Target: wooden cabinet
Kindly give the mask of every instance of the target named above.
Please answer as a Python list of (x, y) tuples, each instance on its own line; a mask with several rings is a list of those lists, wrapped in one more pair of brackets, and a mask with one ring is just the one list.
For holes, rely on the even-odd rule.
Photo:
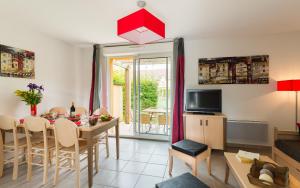
[(187, 113), (184, 114), (185, 120), (185, 138), (188, 139), (198, 142), (207, 144), (208, 145), (213, 149), (217, 149), (224, 150), (225, 140), (225, 124), (226, 118), (225, 116), (221, 114), (211, 115), (202, 115)]

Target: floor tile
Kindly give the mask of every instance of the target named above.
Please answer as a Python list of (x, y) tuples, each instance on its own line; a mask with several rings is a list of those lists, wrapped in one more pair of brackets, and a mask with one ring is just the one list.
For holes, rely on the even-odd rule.
[(168, 156), (168, 149), (163, 147), (158, 147), (154, 150), (153, 154), (157, 155), (161, 155)]
[(111, 158), (107, 158), (109, 159), (105, 159), (102, 163), (99, 164), (101, 170), (102, 169), (108, 170), (121, 171), (123, 169), (127, 162), (127, 161), (113, 159)]
[(111, 185), (113, 181), (117, 175), (117, 171), (105, 170), (100, 170), (95, 176), (94, 174), (94, 178), (93, 180), (94, 184), (101, 185), (107, 185), (107, 186)]
[(148, 162), (151, 156), (150, 154), (135, 153), (130, 160), (132, 161), (143, 162)]
[(136, 185), (135, 184), (135, 188), (154, 188), (155, 186), (155, 184), (162, 182), (163, 179), (159, 177), (148, 176), (142, 175), (141, 175)]
[[(127, 151), (129, 152), (125, 151), (120, 151), (119, 155), (119, 159), (128, 161), (129, 160), (133, 157), (134, 153), (133, 151)], [(113, 158), (116, 158), (116, 153), (115, 152), (111, 154), (112, 159)]]
[(141, 174), (143, 170), (144, 170), (147, 163), (137, 162), (133, 161), (129, 161), (126, 165), (122, 170), (124, 172), (130, 173)]
[(160, 177), (164, 177), (165, 172), (166, 168), (166, 165), (151, 164), (147, 164), (143, 172), (142, 173), (143, 175), (147, 175)]
[(138, 180), (139, 176), (138, 174), (134, 174), (128, 173), (120, 172), (113, 181), (112, 186), (122, 188), (134, 188)]
[(156, 164), (160, 164), (167, 165), (168, 161), (168, 156), (162, 155), (155, 155), (153, 154), (148, 162), (149, 163)]

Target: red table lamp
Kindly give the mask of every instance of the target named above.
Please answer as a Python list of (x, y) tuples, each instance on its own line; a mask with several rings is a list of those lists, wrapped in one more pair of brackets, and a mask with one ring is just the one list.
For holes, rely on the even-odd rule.
[[(285, 80), (281, 81), (277, 81), (277, 91), (295, 91), (296, 102), (295, 100), (296, 106), (295, 105), (296, 115), (295, 120), (296, 126), (296, 131), (298, 126), (299, 129), (300, 127), (300, 123), (298, 123), (298, 95), (298, 91), (300, 91), (300, 80)], [(299, 135), (300, 133), (300, 128), (299, 130)]]

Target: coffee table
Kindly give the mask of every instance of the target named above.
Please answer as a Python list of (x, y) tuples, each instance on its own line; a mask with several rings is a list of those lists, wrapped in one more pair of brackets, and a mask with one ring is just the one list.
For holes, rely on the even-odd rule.
[[(228, 183), (229, 171), (229, 169), (237, 181), (239, 185), (239, 187), (246, 188), (258, 188), (258, 186), (251, 184), (248, 179), (247, 175), (250, 171), (251, 165), (250, 163), (242, 163), (235, 157), (236, 153), (223, 152), (226, 160), (226, 166), (225, 183)], [(300, 186), (300, 180), (297, 180), (295, 177), (290, 174), (289, 177), (290, 183), (289, 187), (292, 188), (299, 188)], [(272, 159), (267, 156), (261, 155), (260, 157), (260, 161), (261, 160), (269, 162), (276, 164)]]

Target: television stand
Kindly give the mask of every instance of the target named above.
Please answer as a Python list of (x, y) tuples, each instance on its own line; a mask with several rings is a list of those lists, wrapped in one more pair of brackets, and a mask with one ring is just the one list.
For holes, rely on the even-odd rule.
[(193, 140), (193, 141), (209, 145), (212, 149), (224, 150), (225, 149), (226, 137), (226, 131), (225, 126), (227, 121), (226, 120), (226, 116), (221, 113), (214, 113), (213, 115), (203, 114), (187, 113), (183, 114), (184, 118), (185, 134), (185, 139)]
[(215, 113), (211, 112), (192, 112), (193, 114), (202, 115), (217, 115)]

